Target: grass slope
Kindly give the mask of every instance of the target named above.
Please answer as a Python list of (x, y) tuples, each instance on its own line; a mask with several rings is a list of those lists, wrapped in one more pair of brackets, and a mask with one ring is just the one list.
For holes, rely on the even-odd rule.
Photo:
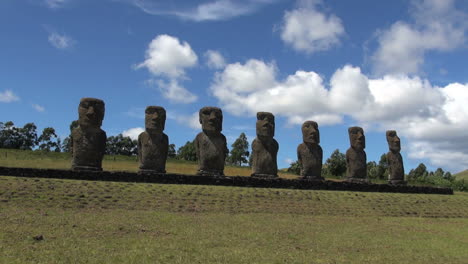
[[(61, 153), (23, 150), (5, 149), (0, 149), (0, 166), (11, 167), (37, 168), (60, 169), (69, 169), (71, 166), (71, 158), (70, 153)], [(120, 156), (114, 156), (106, 155), (103, 160), (103, 169), (109, 171), (129, 171), (136, 172), (138, 169), (138, 162), (136, 157)], [(199, 165), (195, 162), (172, 159), (168, 159), (166, 165), (166, 169), (168, 173), (190, 174), (196, 174)], [(251, 169), (246, 167), (226, 166), (224, 173), (228, 176), (250, 176), (251, 172)], [(296, 175), (279, 170), (278, 175), (283, 178), (297, 178)]]
[(464, 170), (464, 171), (454, 174), (453, 176), (455, 176), (457, 180), (462, 180), (462, 179), (466, 181), (468, 181), (468, 170)]
[[(147, 184), (20, 178), (1, 176), (0, 181), (0, 263), (466, 263), (468, 256), (468, 194), (459, 192), (452, 196), (437, 195), (339, 192), (180, 185)], [(32, 238), (43, 234), (43, 240), (37, 241)]]

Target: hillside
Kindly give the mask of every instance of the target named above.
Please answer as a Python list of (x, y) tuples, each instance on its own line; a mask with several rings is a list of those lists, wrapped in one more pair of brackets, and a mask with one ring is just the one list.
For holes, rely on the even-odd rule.
[(463, 180), (468, 181), (468, 170), (463, 170), (465, 171), (462, 171), (453, 175), (454, 176), (455, 176), (457, 180), (460, 180), (465, 179)]
[(440, 195), (369, 193), (268, 189), (208, 186), (146, 184), (22, 178), (0, 176), (0, 263), (248, 263), (466, 263), (468, 242), (468, 194)]

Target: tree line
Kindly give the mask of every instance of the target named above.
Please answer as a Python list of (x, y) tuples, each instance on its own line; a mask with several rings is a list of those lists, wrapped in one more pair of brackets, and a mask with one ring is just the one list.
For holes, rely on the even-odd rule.
[[(70, 134), (62, 141), (53, 127), (44, 128), (39, 136), (37, 132), (37, 126), (33, 123), (27, 123), (22, 127), (16, 126), (12, 121), (0, 122), (0, 148), (30, 150), (36, 150), (60, 152), (71, 152), (71, 131), (78, 126), (78, 121), (74, 120), (69, 126)], [(117, 135), (108, 137), (106, 143), (106, 154), (111, 155), (119, 155), (134, 156), (138, 154), (137, 140), (133, 140), (129, 137), (119, 134)], [(229, 164), (239, 166), (248, 163), (249, 151), (248, 152), (249, 144), (245, 134), (242, 132), (238, 139), (232, 144), (232, 148), (226, 162)], [(181, 146), (176, 152), (176, 144), (169, 144), (168, 157), (182, 160), (193, 161), (197, 160), (195, 149), (193, 142), (187, 141), (185, 145)]]

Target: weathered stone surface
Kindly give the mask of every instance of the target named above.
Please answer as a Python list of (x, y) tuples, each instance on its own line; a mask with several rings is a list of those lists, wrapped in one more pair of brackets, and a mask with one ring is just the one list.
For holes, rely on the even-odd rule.
[(274, 115), (268, 112), (257, 112), (256, 132), (257, 136), (252, 143), (252, 172), (251, 176), (256, 177), (266, 177), (270, 178), (274, 177), (278, 177), (277, 172), (277, 155), (279, 147), (278, 142), (274, 139), (275, 123)]
[(307, 121), (303, 123), (302, 128), (303, 142), (297, 148), (297, 153), (298, 161), (301, 166), (301, 175), (304, 179), (315, 180), (323, 180), (323, 177), (321, 175), (323, 154), (323, 150), (319, 144), (320, 140), (318, 125), (315, 121)]
[(365, 150), (365, 138), (363, 129), (360, 127), (350, 127), (348, 130), (351, 147), (347, 150), (346, 154), (347, 170), (346, 180), (352, 182), (368, 182), (367, 173), (367, 163)]
[(79, 126), (72, 131), (71, 140), (72, 148), (72, 170), (79, 170), (102, 171), (102, 160), (105, 152), (106, 142), (106, 133), (100, 128), (104, 117), (105, 110), (105, 106), (102, 100), (94, 98), (82, 98), (78, 108), (79, 118), (78, 122)]
[(166, 173), (165, 167), (168, 153), (168, 136), (163, 131), (165, 127), (166, 116), (166, 112), (164, 108), (159, 106), (148, 106), (145, 111), (145, 131), (140, 134), (138, 138), (138, 147), (139, 169), (139, 173)]
[(390, 151), (387, 154), (387, 160), (389, 168), (389, 178), (388, 180), (389, 184), (401, 185), (405, 185), (407, 183), (404, 179), (404, 170), (402, 157), (400, 153), (401, 147), (400, 139), (397, 134), (395, 130), (387, 130), (386, 133), (386, 137)]
[(197, 174), (207, 176), (219, 176), (224, 175), (224, 168), (225, 160), (229, 151), (227, 147), (226, 137), (221, 133), (223, 117), (221, 109), (217, 107), (202, 107), (199, 112), (199, 118), (203, 132), (200, 132), (196, 137), (194, 141), (199, 168)]

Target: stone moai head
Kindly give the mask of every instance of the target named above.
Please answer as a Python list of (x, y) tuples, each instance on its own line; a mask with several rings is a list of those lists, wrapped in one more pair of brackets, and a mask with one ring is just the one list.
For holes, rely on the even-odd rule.
[(264, 137), (269, 137), (273, 138), (274, 137), (275, 129), (275, 119), (273, 114), (268, 112), (259, 112), (257, 113), (256, 132), (257, 136)]
[(145, 128), (148, 132), (153, 133), (162, 133), (165, 127), (166, 116), (166, 112), (164, 108), (159, 106), (148, 106), (145, 111)]
[(320, 138), (318, 126), (317, 122), (313, 121), (307, 121), (303, 123), (302, 128), (303, 142), (318, 145), (320, 142)]
[(398, 136), (396, 131), (394, 130), (389, 130), (387, 131), (386, 132), (386, 137), (390, 151), (395, 152), (400, 152), (401, 148), (400, 139)]
[(222, 111), (220, 108), (216, 107), (204, 107), (200, 109), (199, 114), (199, 120), (202, 126), (202, 130), (206, 133), (220, 133), (222, 130), (222, 124), (223, 118)]
[(358, 150), (364, 150), (365, 146), (365, 138), (363, 129), (360, 127), (350, 127), (348, 130), (350, 142), (352, 148)]
[(89, 127), (92, 128), (100, 128), (104, 117), (105, 109), (105, 105), (103, 101), (99, 99), (93, 98), (82, 98), (78, 108), (79, 118), (78, 122), (80, 127), (85, 128)]

